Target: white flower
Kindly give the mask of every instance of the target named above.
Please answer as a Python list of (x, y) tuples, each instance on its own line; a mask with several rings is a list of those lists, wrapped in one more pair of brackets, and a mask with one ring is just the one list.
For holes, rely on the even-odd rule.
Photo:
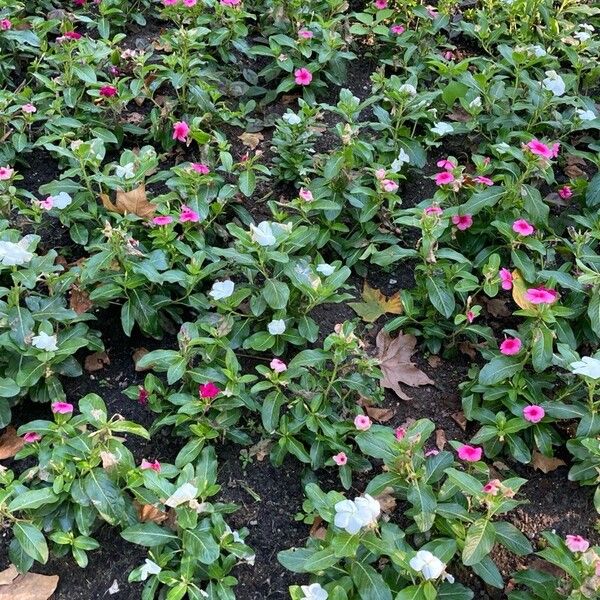
[(592, 34), (586, 31), (579, 31), (572, 36), (582, 42), (588, 41), (592, 36)]
[(587, 356), (580, 359), (582, 360), (571, 363), (570, 367), (573, 373), (576, 374), (585, 376), (595, 380), (600, 378), (600, 360)]
[(354, 501), (348, 500), (339, 501), (335, 506), (336, 514), (334, 520), (334, 524), (352, 535), (356, 534), (362, 528), (375, 522), (380, 513), (380, 505), (378, 501), (367, 494), (363, 497), (357, 497)]
[(282, 116), (283, 120), (287, 122), (290, 125), (297, 125), (301, 123), (302, 121), (301, 117), (296, 114), (292, 112), (287, 112)]
[(555, 70), (545, 71), (546, 77), (542, 82), (544, 89), (552, 92), (554, 96), (562, 96), (565, 92), (565, 85), (564, 81), (561, 76), (557, 74)]
[(583, 121), (590, 121), (596, 119), (596, 117), (595, 113), (591, 110), (587, 110), (579, 109), (580, 108), (576, 109), (576, 113), (580, 120)]
[(325, 276), (329, 276), (334, 273), (335, 269), (335, 267), (329, 264), (325, 263), (321, 263), (317, 265), (316, 269), (317, 271)]
[(416, 96), (417, 92), (416, 88), (411, 84), (404, 84), (400, 86), (398, 91), (401, 93), (404, 93), (411, 96)]
[(530, 47), (530, 51), (534, 54), (535, 57), (539, 58), (547, 55), (546, 51), (542, 46), (538, 45), (534, 45)]
[(258, 226), (250, 225), (251, 236), (254, 242), (264, 247), (270, 246), (275, 244), (276, 240), (270, 223), (266, 221), (262, 221)]
[(368, 494), (366, 494), (362, 497), (356, 498), (354, 502), (363, 521), (364, 526), (376, 523), (381, 511), (380, 503), (374, 498)]
[(234, 282), (230, 280), (223, 281), (214, 283), (208, 295), (217, 300), (225, 299), (229, 297), (233, 294), (235, 286)]
[(163, 569), (157, 564), (149, 559), (145, 559), (145, 564), (141, 566), (140, 573), (140, 577), (141, 581), (145, 581), (151, 575), (156, 575), (160, 573)]
[(392, 162), (391, 168), (392, 172), (399, 172), (404, 164), (410, 164), (410, 158), (408, 154), (402, 148), (399, 153), (397, 158)]
[(61, 192), (55, 196), (50, 196), (49, 199), (52, 203), (52, 208), (63, 209), (70, 205), (72, 202), (72, 198), (67, 192)]
[(115, 176), (126, 179), (132, 179), (135, 175), (134, 170), (135, 164), (132, 162), (122, 166), (118, 165), (115, 170)]
[(32, 345), (37, 348), (43, 350), (50, 351), (54, 351), (58, 350), (57, 341), (57, 335), (49, 335), (45, 332), (41, 332), (37, 336), (32, 337)]
[(420, 572), (426, 580), (436, 579), (445, 571), (445, 564), (438, 558), (430, 552), (425, 550), (421, 550), (416, 553), (416, 556), (411, 559), (409, 563), (411, 568), (418, 572)]
[(480, 96), (477, 96), (476, 98), (472, 100), (469, 104), (469, 108), (480, 108), (482, 105), (482, 100)]
[(179, 487), (165, 502), (165, 505), (174, 508), (180, 505), (195, 499), (198, 492), (198, 488), (188, 482)]
[(594, 32), (595, 30), (594, 26), (591, 25), (587, 23), (584, 23), (580, 25), (581, 29), (583, 29), (590, 32)]
[(279, 319), (273, 320), (267, 325), (268, 330), (271, 335), (279, 335), (284, 333), (286, 329), (286, 325), (284, 319)]
[(454, 131), (453, 127), (451, 124), (444, 122), (438, 122), (431, 129), (432, 132), (438, 134), (436, 135), (442, 136), (446, 134)]
[(299, 600), (327, 600), (328, 596), (328, 592), (318, 583), (314, 583), (309, 585), (302, 585), (301, 588), (303, 595)]
[(0, 263), (6, 266), (23, 265), (31, 261), (34, 255), (33, 253), (28, 251), (27, 248), (31, 242), (28, 235), (17, 243), (6, 241), (0, 241)]

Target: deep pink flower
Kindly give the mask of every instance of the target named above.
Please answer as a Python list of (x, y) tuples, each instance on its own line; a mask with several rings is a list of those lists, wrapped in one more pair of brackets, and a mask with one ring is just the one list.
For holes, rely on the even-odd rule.
[(566, 535), (566, 544), (569, 550), (573, 552), (586, 552), (589, 547), (589, 543), (586, 539), (579, 535)]
[(527, 300), (533, 304), (551, 304), (555, 302), (558, 297), (558, 293), (554, 290), (549, 289), (541, 286), (537, 288), (532, 288), (527, 290), (525, 296), (526, 300)]
[(309, 39), (313, 38), (314, 35), (312, 31), (311, 31), (307, 29), (303, 28), (298, 31), (298, 36), (303, 39)]
[(532, 423), (538, 423), (543, 419), (545, 415), (545, 411), (541, 406), (537, 405), (531, 405), (523, 408), (523, 413), (524, 419)]
[(149, 398), (149, 393), (144, 387), (140, 386), (139, 388), (138, 395), (138, 403), (143, 406), (147, 406)]
[(464, 215), (456, 215), (452, 216), (452, 222), (459, 230), (463, 231), (469, 229), (473, 224), (473, 217), (469, 214)]
[(455, 180), (454, 176), (451, 172), (447, 171), (439, 172), (435, 177), (435, 182), (438, 186), (445, 185), (451, 183)]
[(74, 31), (69, 31), (64, 33), (63, 33), (61, 37), (66, 38), (72, 40), (77, 40), (81, 39), (82, 35)]
[(442, 215), (443, 211), (440, 207), (436, 206), (429, 206), (424, 209), (424, 213), (428, 216), (438, 216)]
[(470, 310), (468, 310), (465, 315), (468, 322), (468, 323), (472, 323), (474, 320), (476, 316), (474, 312)]
[(99, 92), (100, 96), (104, 97), (109, 98), (116, 96), (118, 91), (116, 87), (111, 85), (105, 85), (100, 88)]
[(388, 4), (387, 0), (375, 0), (374, 5), (378, 10), (382, 10), (386, 8), (387, 8)]
[(0, 29), (3, 30), (10, 30), (12, 27), (12, 22), (7, 18), (5, 18), (0, 20)]
[(393, 193), (393, 192), (397, 191), (399, 186), (398, 185), (395, 181), (388, 179), (383, 179), (381, 182), (381, 186), (384, 191)]
[(572, 189), (569, 185), (565, 185), (558, 190), (558, 195), (563, 199), (568, 199), (572, 197), (573, 193)]
[(483, 492), (494, 496), (497, 495), (501, 488), (501, 482), (497, 479), (493, 479), (483, 486)]
[(505, 268), (501, 268), (499, 271), (499, 276), (501, 281), (501, 285), (502, 289), (507, 290), (511, 290), (513, 286), (513, 278), (512, 274), (509, 269)]
[(354, 424), (357, 429), (361, 431), (366, 431), (371, 427), (372, 423), (370, 419), (367, 415), (357, 415), (354, 420)]
[(522, 343), (520, 338), (506, 338), (500, 345), (500, 352), (505, 355), (510, 356), (515, 355), (519, 353), (522, 347)]
[(299, 192), (299, 197), (304, 200), (304, 201), (309, 202), (313, 201), (314, 199), (312, 192), (310, 190), (303, 188), (301, 188)]
[(27, 432), (23, 437), (24, 441), (27, 443), (32, 443), (40, 441), (42, 437), (39, 433), (35, 432)]
[(211, 399), (217, 396), (221, 391), (213, 382), (208, 382), (199, 386), (199, 393), (201, 398), (206, 399)]
[(191, 130), (187, 122), (183, 121), (174, 122), (173, 129), (172, 139), (182, 142), (187, 142), (189, 134)]
[(142, 469), (150, 469), (156, 472), (160, 472), (161, 468), (161, 464), (160, 464), (159, 460), (149, 461), (144, 458), (141, 462), (140, 467)]
[(164, 6), (172, 6), (177, 4), (178, 0), (162, 0)]
[(391, 33), (395, 35), (400, 35), (405, 32), (405, 27), (399, 24), (395, 24), (390, 27), (390, 29)]
[(532, 154), (540, 156), (546, 159), (549, 159), (553, 157), (553, 149), (549, 148), (546, 144), (536, 139), (534, 139), (529, 142), (526, 145)]
[(171, 216), (165, 215), (161, 215), (154, 217), (152, 220), (153, 224), (161, 226), (167, 225), (173, 222), (173, 218)]
[(528, 236), (534, 233), (535, 229), (529, 222), (524, 219), (519, 219), (513, 222), (512, 227), (513, 231), (523, 236)]
[(200, 219), (199, 214), (192, 209), (186, 205), (183, 205), (181, 209), (180, 216), (180, 222), (198, 222)]
[(240, 4), (241, 2), (241, 0), (220, 0), (220, 2), (222, 5), (229, 6), (236, 6)]
[(7, 166), (5, 167), (0, 167), (0, 181), (5, 181), (10, 179), (14, 174), (14, 169), (11, 168)]
[(335, 455), (332, 457), (337, 466), (342, 466), (346, 465), (348, 460), (347, 455), (343, 452), (339, 452), (339, 453)]
[(456, 165), (451, 161), (448, 159), (441, 159), (436, 163), (437, 167), (450, 171), (454, 169)]
[(311, 82), (313, 77), (311, 72), (307, 69), (303, 67), (298, 69), (294, 72), (295, 80), (295, 84), (303, 86), (308, 86)]
[(197, 4), (197, 0), (183, 0), (183, 2), (184, 6), (189, 7), (187, 8), (195, 6)]
[(194, 171), (202, 175), (207, 175), (211, 172), (208, 166), (202, 163), (191, 163), (191, 166)]
[(287, 366), (285, 362), (281, 361), (280, 359), (274, 358), (270, 363), (270, 368), (277, 373), (281, 373), (287, 370)]
[(51, 404), (51, 409), (53, 413), (58, 414), (69, 414), (73, 412), (73, 405), (69, 403), (65, 402), (55, 402)]
[(469, 462), (476, 462), (480, 460), (482, 456), (482, 448), (478, 447), (474, 447), (469, 445), (461, 445), (458, 449), (458, 455), (460, 459)]
[(489, 186), (493, 186), (494, 184), (493, 180), (485, 176), (480, 175), (473, 178), (473, 182), (474, 181), (481, 184)]
[(395, 436), (398, 441), (402, 440), (405, 437), (406, 433), (406, 429), (402, 427), (397, 427), (395, 430)]

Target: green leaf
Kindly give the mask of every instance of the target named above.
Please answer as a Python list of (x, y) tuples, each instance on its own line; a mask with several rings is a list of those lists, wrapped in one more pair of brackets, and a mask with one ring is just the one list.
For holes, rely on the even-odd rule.
[(488, 555), (494, 545), (495, 539), (495, 531), (493, 523), (483, 518), (474, 522), (467, 531), (461, 559), (466, 566), (470, 566), (480, 562), (484, 557)]
[(471, 566), (472, 570), (489, 585), (501, 589), (505, 588), (502, 576), (493, 561), (487, 555), (482, 561)]
[(220, 549), (209, 530), (200, 528), (203, 526), (199, 526), (191, 530), (185, 530), (183, 534), (183, 541), (184, 549), (202, 563), (209, 565), (215, 562), (219, 557), (220, 553)]
[(264, 286), (262, 294), (266, 302), (272, 309), (277, 310), (285, 309), (288, 303), (290, 292), (289, 288), (285, 283), (272, 279), (267, 279)]
[(13, 527), (13, 533), (26, 554), (35, 560), (43, 564), (47, 563), (48, 557), (48, 547), (44, 536), (41, 531), (30, 523), (22, 522), (16, 522)]
[(434, 278), (428, 275), (426, 281), (426, 286), (430, 300), (435, 309), (447, 318), (451, 318), (456, 306), (454, 295), (442, 278)]
[(143, 546), (150, 547), (160, 546), (179, 539), (177, 535), (166, 529), (152, 522), (145, 523), (131, 526), (122, 531), (121, 535), (126, 541)]
[(500, 356), (493, 359), (480, 370), (479, 377), (479, 383), (483, 385), (494, 385), (505, 380), (519, 372), (522, 368), (521, 362), (516, 358), (504, 356)]
[(473, 476), (453, 468), (449, 468), (445, 471), (451, 481), (462, 491), (472, 495), (476, 495), (482, 492), (483, 484), (474, 477)]
[(57, 501), (59, 499), (50, 487), (37, 490), (31, 490), (21, 493), (11, 501), (7, 509), (12, 512), (23, 510), (35, 509), (47, 504), (51, 504)]
[(251, 170), (246, 170), (240, 174), (238, 181), (238, 186), (240, 190), (246, 197), (251, 197), (256, 187), (256, 177), (255, 173)]
[(124, 518), (125, 512), (125, 503), (121, 491), (110, 478), (103, 469), (95, 468), (84, 478), (83, 485), (86, 494), (102, 518), (112, 525), (119, 523)]
[(333, 547), (330, 547), (316, 552), (307, 559), (304, 565), (304, 569), (309, 572), (316, 573), (328, 569), (338, 562), (339, 560), (334, 551)]
[(392, 600), (392, 595), (389, 587), (382, 577), (374, 568), (367, 564), (357, 560), (352, 562), (351, 571), (351, 577), (356, 587), (361, 600)]
[(497, 540), (500, 543), (513, 553), (521, 556), (529, 554), (533, 551), (532, 545), (522, 532), (509, 522), (503, 521), (494, 522), (494, 527)]
[(600, 203), (600, 173), (597, 173), (587, 185), (586, 194), (586, 205), (589, 207), (594, 207)]

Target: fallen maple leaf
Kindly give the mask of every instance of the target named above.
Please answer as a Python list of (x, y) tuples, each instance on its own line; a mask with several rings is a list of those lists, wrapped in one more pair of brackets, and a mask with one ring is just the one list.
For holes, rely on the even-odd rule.
[(388, 298), (379, 290), (370, 287), (365, 280), (362, 293), (362, 302), (353, 302), (349, 304), (358, 315), (367, 323), (372, 323), (385, 314), (402, 314), (402, 305), (399, 292)]
[(18, 436), (14, 427), (9, 426), (0, 438), (0, 460), (11, 458), (24, 446), (24, 439)]
[(0, 573), (0, 586), (7, 585), (11, 583), (19, 574), (17, 569), (12, 563), (8, 568), (1, 572)]
[(121, 214), (135, 214), (143, 218), (148, 218), (154, 215), (157, 207), (148, 201), (145, 189), (145, 185), (141, 184), (139, 187), (127, 192), (120, 190), (116, 192), (116, 198), (114, 204), (106, 193), (100, 195), (102, 203), (107, 210)]
[(257, 147), (264, 138), (261, 133), (250, 133), (246, 132), (237, 137), (243, 142), (241, 143), (253, 150)]
[(93, 305), (89, 298), (89, 294), (81, 289), (77, 286), (73, 285), (70, 290), (70, 300), (69, 304), (71, 309), (75, 311), (78, 314), (82, 314), (88, 311)]
[(105, 366), (110, 364), (110, 360), (106, 352), (96, 352), (85, 357), (84, 369), (88, 372), (94, 372), (103, 369)]
[(410, 360), (415, 350), (417, 341), (414, 335), (400, 333), (394, 340), (383, 328), (377, 335), (376, 342), (382, 375), (380, 382), (381, 387), (392, 389), (402, 400), (410, 400), (409, 396), (401, 389), (399, 382), (414, 387), (435, 384), (432, 380), (414, 364)]
[(520, 308), (525, 310), (533, 308), (535, 306), (525, 298), (525, 296), (528, 286), (518, 270), (514, 270), (512, 273), (512, 281), (513, 285), (512, 290), (512, 296), (514, 301)]
[(539, 470), (546, 474), (553, 471), (562, 466), (564, 466), (567, 464), (562, 460), (555, 457), (548, 457), (544, 455), (537, 451), (533, 451), (532, 463), (533, 469)]
[[(15, 576), (8, 584), (0, 585), (0, 600), (48, 600), (52, 595), (56, 589), (59, 580), (59, 576), (47, 576), (29, 572), (24, 574)], [(0, 573), (0, 577), (5, 578), (9, 571), (12, 576), (14, 567), (12, 565), (8, 569)]]

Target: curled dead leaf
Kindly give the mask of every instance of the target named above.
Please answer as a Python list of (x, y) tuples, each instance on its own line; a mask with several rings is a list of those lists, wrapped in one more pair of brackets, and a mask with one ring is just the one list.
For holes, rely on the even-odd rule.
[(273, 444), (273, 441), (269, 439), (263, 439), (249, 448), (248, 453), (249, 457), (255, 457), (261, 463), (268, 455)]
[(378, 422), (383, 423), (390, 421), (395, 415), (396, 411), (392, 408), (381, 408), (365, 405), (365, 410), (368, 416), (372, 419)]
[(528, 286), (518, 270), (514, 270), (512, 273), (512, 281), (513, 285), (512, 290), (512, 296), (514, 301), (520, 308), (525, 310), (533, 308), (535, 306), (525, 298)]
[(264, 138), (261, 133), (250, 133), (246, 132), (237, 137), (239, 138), (244, 145), (248, 147), (253, 150), (257, 148), (260, 143)]
[(138, 187), (129, 191), (124, 191), (120, 190), (116, 192), (116, 198), (114, 203), (107, 194), (101, 194), (100, 197), (102, 203), (107, 210), (121, 214), (134, 214), (143, 218), (148, 218), (154, 215), (156, 210), (156, 205), (149, 202), (146, 193), (144, 183)]
[(75, 311), (78, 314), (82, 314), (88, 311), (92, 308), (93, 304), (90, 300), (89, 295), (86, 291), (82, 290), (76, 285), (72, 285), (70, 291), (70, 299), (69, 304), (71, 309)]
[(110, 364), (110, 359), (106, 353), (107, 352), (96, 352), (89, 355), (85, 357), (84, 367), (87, 372), (93, 372), (98, 371), (104, 368), (105, 366)]
[(381, 494), (375, 497), (378, 501), (380, 505), (382, 512), (386, 514), (389, 514), (393, 512), (396, 506), (396, 498), (392, 495), (393, 491), (393, 488), (389, 487), (385, 488)]
[(147, 522), (162, 523), (168, 519), (168, 513), (157, 508), (149, 504), (141, 504), (134, 500), (134, 504), (138, 515), (138, 519), (142, 522)]
[(443, 450), (447, 442), (447, 438), (444, 430), (443, 429), (439, 429), (435, 431), (436, 446), (440, 451)]
[(555, 470), (562, 466), (564, 466), (567, 464), (562, 460), (555, 457), (548, 457), (544, 455), (537, 451), (533, 451), (532, 463), (533, 469), (539, 470), (546, 474)]
[(145, 355), (149, 353), (149, 350), (143, 347), (135, 349), (132, 356), (135, 366), (135, 372), (141, 372), (150, 370), (150, 367), (142, 368), (138, 367), (138, 363)]
[(326, 527), (323, 524), (323, 519), (317, 516), (314, 521), (311, 527), (309, 534), (310, 538), (322, 540), (325, 538), (327, 531)]
[(451, 415), (451, 417), (463, 431), (466, 431), (467, 421), (463, 412), (459, 411)]
[(18, 436), (15, 428), (10, 425), (0, 437), (0, 460), (11, 458), (19, 451), (21, 450), (25, 442), (20, 436)]
[[(59, 577), (55, 575), (51, 576), (42, 575), (29, 572), (21, 575), (17, 575), (10, 583), (4, 585), (0, 585), (0, 600), (48, 600), (53, 594), (58, 584)], [(2, 575), (12, 568), (10, 567), (0, 575)]]

